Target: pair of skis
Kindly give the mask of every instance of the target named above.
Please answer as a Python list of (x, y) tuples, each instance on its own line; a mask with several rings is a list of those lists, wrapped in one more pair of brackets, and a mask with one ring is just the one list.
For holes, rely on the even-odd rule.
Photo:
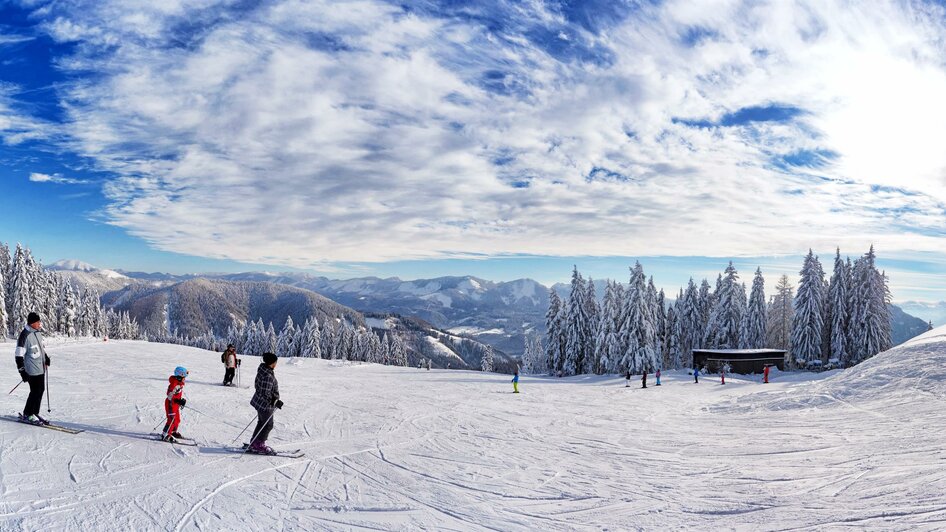
[(282, 451), (278, 451), (274, 454), (263, 453), (254, 450), (250, 448), (249, 444), (245, 443), (241, 448), (226, 448), (228, 452), (243, 454), (249, 454), (263, 456), (273, 456), (289, 458), (301, 458), (305, 456), (305, 454), (301, 449)]
[(22, 415), (12, 416), (4, 415), (6, 416), (0, 416), (4, 419), (17, 422), (24, 424), (48, 429), (71, 434), (78, 434), (84, 432), (84, 430), (78, 429), (74, 429), (50, 423), (34, 423), (22, 417)]

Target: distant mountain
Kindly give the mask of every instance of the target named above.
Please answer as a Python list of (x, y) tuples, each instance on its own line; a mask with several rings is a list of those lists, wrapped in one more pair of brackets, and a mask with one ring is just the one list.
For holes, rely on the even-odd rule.
[(119, 311), (127, 311), (150, 336), (158, 336), (176, 331), (180, 334), (193, 337), (212, 331), (223, 337), (234, 319), (241, 321), (262, 319), (264, 323), (272, 322), (278, 331), (290, 315), (295, 323), (303, 324), (310, 315), (315, 315), (319, 321), (341, 319), (355, 325), (364, 325), (362, 314), (310, 291), (271, 283), (253, 282), (235, 282), (197, 278), (170, 285), (153, 286), (143, 283), (133, 284), (121, 290), (108, 293), (103, 298), (104, 304)]
[(87, 263), (76, 260), (61, 260), (46, 267), (49, 270), (56, 271), (67, 281), (74, 286), (84, 289), (93, 288), (101, 294), (121, 289), (136, 281), (116, 271), (107, 269), (101, 269)]
[(929, 330), (929, 326), (928, 322), (924, 320), (906, 313), (903, 309), (895, 305), (888, 305), (891, 315), (891, 339), (894, 346), (898, 345), (912, 338)]
[(932, 322), (934, 326), (937, 326), (946, 324), (946, 301), (934, 302), (933, 303), (912, 301), (908, 301), (903, 303), (898, 304), (905, 312), (918, 317), (928, 322)]

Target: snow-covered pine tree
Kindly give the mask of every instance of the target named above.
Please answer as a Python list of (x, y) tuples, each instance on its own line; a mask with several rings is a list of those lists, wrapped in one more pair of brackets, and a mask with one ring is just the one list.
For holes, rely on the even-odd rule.
[(725, 271), (725, 276), (721, 276), (717, 282), (717, 288), (714, 302), (703, 340), (704, 345), (709, 348), (726, 349), (738, 348), (739, 342), (739, 331), (744, 311), (745, 299), (745, 291), (738, 279), (738, 273), (731, 261)]
[(322, 327), (321, 343), (320, 348), (321, 358), (326, 359), (333, 359), (338, 358), (335, 349), (337, 342), (337, 324), (332, 321), (326, 321)]
[(562, 325), (562, 304), (558, 295), (554, 289), (549, 289), (549, 306), (546, 316), (546, 333), (545, 350), (548, 370), (550, 375), (554, 375), (563, 369), (560, 364), (564, 361), (564, 342), (562, 341), (564, 337)]
[(291, 316), (288, 316), (286, 321), (277, 338), (275, 354), (281, 357), (292, 357), (298, 351), (294, 345), (296, 337), (296, 330)]
[(11, 300), (10, 306), (11, 334), (16, 335), (25, 326), (28, 313), (32, 311), (32, 296), (31, 275), (27, 258), (27, 251), (18, 243), (16, 247), (12, 268), (11, 290), (9, 296)]
[(704, 324), (700, 291), (691, 277), (681, 299), (681, 307), (678, 311), (677, 316), (679, 331), (680, 352), (682, 356), (681, 363), (689, 367), (693, 350), (702, 347), (702, 340)]
[(671, 304), (667, 311), (664, 325), (664, 329), (662, 345), (662, 357), (661, 368), (668, 369), (676, 369), (675, 362), (679, 357), (679, 328), (677, 324), (676, 310), (678, 308), (676, 304)]
[(321, 358), (321, 348), (322, 332), (317, 319), (314, 315), (307, 318), (302, 330), (300, 350), (300, 356), (312, 358)]
[(840, 249), (837, 247), (833, 273), (829, 285), (828, 312), (830, 319), (830, 358), (837, 360), (842, 367), (847, 367), (851, 361), (847, 349), (849, 293), (850, 276), (845, 263), (841, 258)]
[(525, 374), (538, 374), (545, 373), (547, 369), (546, 367), (545, 358), (540, 337), (535, 332), (531, 332), (525, 336), (525, 348), (523, 356), (522, 372)]
[(7, 334), (7, 328), (8, 320), (6, 300), (7, 300), (6, 293), (6, 277), (4, 277), (5, 270), (0, 264), (0, 339), (6, 338)]
[(2, 275), (3, 291), (6, 296), (4, 301), (3, 315), (6, 321), (0, 322), (0, 334), (4, 335), (8, 334), (14, 329), (14, 325), (11, 320), (12, 314), (12, 302), (11, 298), (12, 290), (13, 270), (12, 268), (13, 264), (8, 244), (0, 242), (0, 275)]
[[(662, 288), (656, 293), (655, 318), (655, 331), (656, 343), (658, 347), (658, 359), (657, 368), (663, 368), (669, 367), (665, 364), (668, 358), (668, 331), (667, 316), (668, 312), (664, 290)], [(653, 277), (650, 277), (650, 284), (653, 285)]]
[(775, 289), (776, 293), (772, 297), (768, 307), (767, 343), (772, 348), (790, 351), (791, 326), (793, 315), (794, 290), (787, 275), (781, 275)]
[(571, 290), (565, 308), (565, 358), (563, 369), (565, 375), (575, 375), (583, 372), (585, 359), (588, 353), (590, 330), (590, 324), (585, 299), (586, 293), (585, 282), (575, 266), (572, 273)]
[(593, 279), (589, 278), (586, 284), (586, 291), (584, 300), (587, 323), (586, 331), (587, 337), (587, 344), (584, 349), (585, 355), (581, 373), (590, 374), (596, 373), (599, 363), (596, 357), (597, 351), (596, 345), (597, 341), (596, 333), (599, 321), (600, 310), (597, 300), (595, 288)]
[(487, 345), (481, 361), (481, 371), (486, 372), (493, 372), (494, 356), (493, 351), (491, 346)]
[(699, 334), (693, 345), (693, 349), (702, 348), (709, 348), (709, 346), (703, 345), (703, 341), (714, 303), (714, 299), (710, 284), (705, 277), (701, 282), (698, 294), (698, 306), (701, 316), (701, 322), (698, 330)]
[(817, 258), (810, 249), (800, 273), (801, 278), (794, 302), (794, 313), (792, 322), (791, 345), (791, 355), (794, 364), (802, 364), (821, 359), (823, 336), (824, 275)]
[(761, 349), (766, 347), (766, 329), (767, 325), (766, 306), (766, 301), (764, 293), (764, 279), (760, 268), (756, 269), (751, 292), (740, 331), (740, 349)]
[(391, 345), (389, 336), (387, 331), (385, 331), (381, 344), (381, 363), (385, 365), (391, 365)]
[(275, 330), (272, 322), (270, 321), (265, 331), (265, 343), (264, 352), (268, 351), (276, 354), (278, 340), (278, 336)]
[(620, 368), (622, 372), (628, 370), (635, 374), (650, 370), (650, 365), (657, 359), (656, 346), (651, 342), (654, 337), (652, 318), (652, 307), (648, 305), (647, 286), (646, 279), (641, 264), (637, 261), (631, 271), (631, 276), (625, 296), (624, 322), (620, 328), (623, 336), (622, 343), (626, 348), (621, 360)]
[[(59, 310), (60, 316), (60, 324), (59, 331), (63, 334), (72, 337), (77, 335), (77, 305), (75, 293), (71, 285), (65, 283), (62, 289), (61, 305)], [(123, 338), (127, 339), (127, 335), (123, 335)]]
[(407, 366), (408, 362), (407, 353), (401, 338), (395, 334), (392, 339), (391, 346), (391, 351), (392, 363), (397, 366)]
[(614, 320), (615, 312), (614, 307), (615, 303), (614, 284), (610, 279), (606, 284), (605, 292), (602, 303), (597, 322), (595, 346), (595, 357), (596, 365), (593, 371), (596, 374), (602, 374), (607, 372), (611, 366), (612, 362), (609, 351), (609, 341), (616, 327)]

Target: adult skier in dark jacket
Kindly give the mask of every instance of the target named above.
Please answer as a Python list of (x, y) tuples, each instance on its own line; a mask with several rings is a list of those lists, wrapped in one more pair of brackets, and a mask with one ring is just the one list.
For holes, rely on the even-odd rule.
[(275, 409), (281, 409), (283, 405), (279, 395), (278, 384), (274, 372), (278, 359), (274, 353), (264, 353), (255, 381), (255, 392), (250, 403), (258, 412), (258, 423), (251, 442), (249, 451), (264, 454), (275, 454), (275, 451), (265, 444), (273, 427)]
[(36, 424), (48, 424), (47, 420), (39, 416), (42, 399), (45, 389), (45, 377), (46, 369), (50, 364), (50, 359), (46, 353), (42, 338), (42, 325), (40, 317), (36, 312), (30, 312), (27, 321), (27, 325), (18, 337), (15, 354), (17, 368), (23, 382), (29, 382), (30, 392), (24, 410), (21, 416), (24, 421)]

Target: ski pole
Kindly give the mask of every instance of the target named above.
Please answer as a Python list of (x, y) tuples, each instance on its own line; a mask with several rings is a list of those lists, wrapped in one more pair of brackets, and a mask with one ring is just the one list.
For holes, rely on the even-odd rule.
[(191, 410), (200, 415), (208, 417), (209, 419), (217, 421), (221, 423), (232, 427), (237, 429), (237, 426), (221, 420), (215, 418), (197, 409), (189, 406), (181, 408), (187, 408)]
[(8, 394), (9, 395), (13, 393), (22, 383), (22, 382), (26, 382), (21, 380)]
[(47, 365), (43, 368), (45, 369), (44, 373), (45, 373), (46, 386), (47, 408), (47, 412), (49, 413), (51, 412), (50, 399), (50, 394), (48, 380), (48, 365)]
[(238, 435), (231, 443), (230, 445), (233, 445), (242, 435), (257, 418), (258, 414), (254, 416), (254, 417)]
[(253, 436), (250, 441), (250, 445), (241, 453), (241, 456), (246, 454), (246, 453), (253, 444), (261, 431), (272, 419), (275, 413), (275, 407), (272, 412), (265, 422), (261, 425), (259, 430), (255, 432)]

